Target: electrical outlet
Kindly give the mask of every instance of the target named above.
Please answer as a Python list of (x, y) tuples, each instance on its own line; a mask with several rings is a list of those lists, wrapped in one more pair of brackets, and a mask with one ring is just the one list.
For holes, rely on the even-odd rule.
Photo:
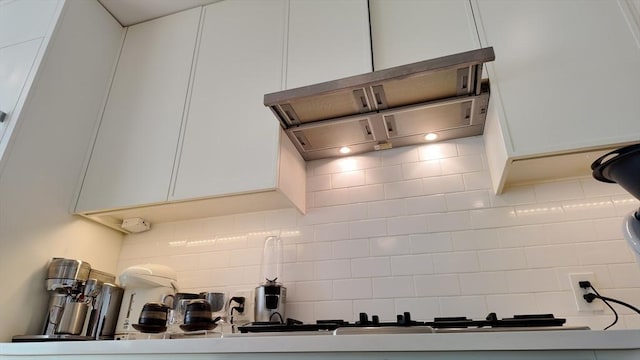
[[(254, 303), (253, 290), (242, 289), (240, 290), (235, 290), (230, 292), (230, 299), (233, 297), (242, 297), (245, 299), (244, 304), (244, 310), (241, 314), (234, 310), (233, 318), (235, 324), (239, 324), (248, 323), (253, 321), (253, 313)], [(232, 306), (236, 306), (239, 304), (233, 303)]]
[(592, 303), (588, 303), (583, 297), (583, 295), (589, 292), (593, 292), (588, 289), (584, 289), (579, 286), (579, 281), (589, 281), (591, 285), (597, 288), (598, 286), (595, 277), (594, 273), (590, 272), (586, 272), (584, 273), (573, 273), (569, 274), (570, 283), (572, 288), (575, 299), (576, 304), (579, 312), (601, 312), (604, 310), (603, 303), (596, 299)]

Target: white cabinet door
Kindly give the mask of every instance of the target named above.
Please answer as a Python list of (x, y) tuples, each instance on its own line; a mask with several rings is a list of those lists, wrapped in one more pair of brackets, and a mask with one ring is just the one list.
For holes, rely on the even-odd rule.
[(251, 0), (247, 1), (226, 1), (206, 6), (191, 96), (190, 105), (173, 195), (169, 198), (174, 200), (244, 193), (264, 189), (274, 189), (277, 181), (278, 139), (279, 125), (269, 109), (263, 105), (263, 94), (282, 89), (282, 77), (286, 4), (284, 0), (272, 1)]
[(378, 70), (480, 48), (472, 12), (468, 0), (370, 0), (371, 27), (374, 69)]
[(0, 123), (0, 140), (2, 140), (5, 132), (11, 122), (16, 120), (13, 115), (18, 99), (25, 89), (26, 81), (29, 74), (34, 64), (39, 49), (42, 42), (42, 37), (29, 41), (10, 46), (0, 48), (0, 110), (6, 114), (4, 121)]
[(58, 0), (25, 0), (21, 1), (0, 1), (0, 47), (22, 42), (45, 36), (53, 24), (56, 18), (54, 16), (60, 3)]
[(367, 0), (328, 0), (324, 1), (310, 0), (290, 0), (289, 7), (289, 14), (287, 56), (286, 88), (293, 88), (369, 72), (372, 70)]
[(185, 103), (200, 17), (201, 8), (194, 9), (130, 27), (127, 33), (122, 51), (78, 202), (76, 211), (101, 210), (167, 201)]
[(477, 0), (477, 14), (483, 37), (483, 45), (495, 47), (496, 61), (487, 65), (493, 89), (499, 90), (503, 108), (502, 131), (507, 143), (507, 153), (513, 157), (532, 156), (637, 140), (640, 136), (640, 51), (617, 1), (519, 1)]

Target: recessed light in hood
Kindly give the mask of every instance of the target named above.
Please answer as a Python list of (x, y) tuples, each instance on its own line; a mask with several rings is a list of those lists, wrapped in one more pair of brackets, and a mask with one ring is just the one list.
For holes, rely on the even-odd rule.
[(264, 95), (264, 104), (270, 108), (305, 160), (340, 156), (340, 148), (349, 147), (351, 154), (424, 143), (426, 135), (430, 133), (442, 140), (479, 135), (483, 132), (489, 96), (489, 84), (481, 80), (483, 63), (495, 60), (494, 49), (489, 47), (350, 77)]

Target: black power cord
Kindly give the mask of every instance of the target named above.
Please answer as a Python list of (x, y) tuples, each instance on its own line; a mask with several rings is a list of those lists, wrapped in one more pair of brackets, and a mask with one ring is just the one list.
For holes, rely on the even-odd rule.
[(583, 295), (583, 298), (589, 303), (593, 302), (595, 299), (599, 299), (605, 303), (612, 311), (615, 317), (614, 321), (609, 325), (602, 330), (608, 329), (617, 323), (619, 318), (618, 314), (609, 302), (616, 303), (622, 305), (631, 309), (640, 315), (640, 309), (637, 308), (629, 304), (619, 300), (603, 296), (600, 295), (597, 290), (593, 287), (589, 281), (580, 281), (579, 286), (584, 289), (590, 289), (594, 292)]

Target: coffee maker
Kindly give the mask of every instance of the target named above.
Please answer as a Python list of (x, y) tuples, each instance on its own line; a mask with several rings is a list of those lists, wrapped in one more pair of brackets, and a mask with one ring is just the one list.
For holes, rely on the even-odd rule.
[(284, 323), (285, 319), (286, 289), (282, 284), (277, 281), (281, 276), (282, 272), (283, 246), (281, 238), (276, 236), (270, 236), (265, 239), (263, 252), (262, 265), (260, 284), (255, 290), (254, 313), (254, 322), (273, 322)]
[[(92, 269), (89, 263), (80, 260), (61, 258), (53, 258), (50, 262), (47, 270), (46, 287), (49, 294), (49, 300), (41, 335), (19, 335), (13, 337), (13, 341), (86, 340), (106, 338), (112, 337), (115, 326), (115, 317), (119, 308), (122, 294), (122, 289), (110, 283), (115, 281), (115, 276), (98, 270)], [(96, 325), (100, 323), (100, 328)]]
[(132, 325), (137, 324), (143, 307), (147, 303), (163, 303), (172, 308), (174, 296), (177, 290), (177, 275), (175, 271), (169, 267), (157, 264), (143, 264), (132, 266), (126, 269), (119, 275), (120, 285), (124, 287), (124, 293), (115, 331), (117, 339), (119, 335), (125, 335), (135, 331)]

